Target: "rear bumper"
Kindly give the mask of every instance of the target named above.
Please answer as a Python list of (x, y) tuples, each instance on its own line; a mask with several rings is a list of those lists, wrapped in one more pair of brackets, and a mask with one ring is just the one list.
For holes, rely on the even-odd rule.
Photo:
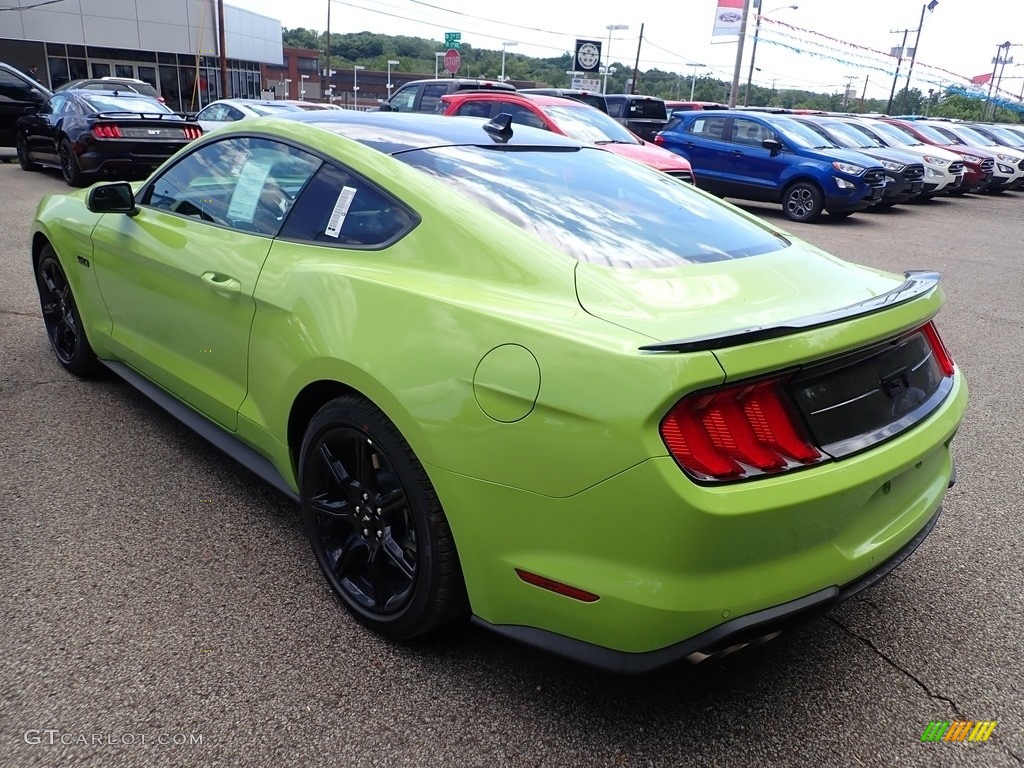
[[(890, 558), (859, 578), (842, 586), (832, 586), (794, 600), (733, 619), (677, 644), (645, 653), (624, 653), (532, 627), (495, 625), (473, 616), (474, 622), (506, 637), (607, 671), (625, 674), (641, 674), (687, 659), (696, 663), (771, 637), (818, 616), (857, 594), (875, 585), (909, 557), (933, 530), (941, 512), (940, 507), (917, 534)], [(954, 484), (955, 471), (948, 485)]]
[(190, 142), (183, 142), (137, 145), (112, 149), (97, 149), (95, 144), (77, 157), (82, 172), (88, 174), (106, 175), (125, 174), (148, 174)]

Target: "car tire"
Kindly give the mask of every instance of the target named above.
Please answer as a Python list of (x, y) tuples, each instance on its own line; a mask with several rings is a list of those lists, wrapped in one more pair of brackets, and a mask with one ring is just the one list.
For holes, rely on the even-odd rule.
[(43, 248), (36, 266), (35, 274), (44, 324), (50, 344), (58, 361), (66, 371), (83, 378), (92, 377), (101, 371), (101, 367), (87, 339), (79, 311), (65, 273), (53, 248), (48, 245)]
[(69, 140), (65, 138), (60, 142), (58, 151), (61, 171), (64, 179), (69, 186), (76, 187), (81, 187), (86, 186), (87, 182), (84, 178), (77, 157)]
[(309, 422), (302, 444), (299, 466), (300, 501), (304, 527), (310, 544), (327, 582), (359, 623), (390, 639), (406, 639), (422, 635), (468, 613), (468, 604), (453, 535), (436, 494), (423, 467), (399, 431), (378, 407), (361, 397), (349, 395), (327, 402)]
[(35, 171), (39, 169), (39, 165), (33, 162), (29, 159), (27, 143), (24, 137), (20, 134), (16, 136), (15, 146), (18, 162), (23, 171)]
[(812, 182), (797, 182), (786, 188), (782, 198), (783, 211), (788, 219), (798, 222), (812, 222), (819, 218), (823, 210), (824, 204), (824, 197), (820, 188)]

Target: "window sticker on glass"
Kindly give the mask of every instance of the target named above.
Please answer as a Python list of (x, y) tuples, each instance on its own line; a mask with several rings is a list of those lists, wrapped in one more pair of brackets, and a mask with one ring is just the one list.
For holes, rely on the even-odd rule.
[(246, 151), (239, 152), (229, 172), (231, 176), (237, 176), (241, 173), (242, 169), (249, 157), (249, 150), (244, 150)]
[(268, 162), (249, 161), (242, 169), (230, 201), (228, 211), (228, 218), (235, 221), (252, 222), (271, 166)]
[(345, 186), (339, 195), (332, 212), (325, 231), (326, 235), (333, 238), (338, 238), (346, 216), (356, 193), (356, 188)]

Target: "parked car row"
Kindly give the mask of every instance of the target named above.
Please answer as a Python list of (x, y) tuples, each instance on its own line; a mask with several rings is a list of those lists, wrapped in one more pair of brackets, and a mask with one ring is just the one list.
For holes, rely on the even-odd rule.
[(886, 207), (942, 194), (959, 195), (974, 192), (997, 192), (1024, 188), (1024, 134), (1008, 126), (932, 121), (926, 119), (776, 111), (732, 110), (709, 112), (701, 110), (675, 114), (654, 142), (690, 161), (697, 185), (722, 197), (781, 203), (786, 216), (795, 221), (814, 221), (824, 212), (838, 219), (873, 206)]

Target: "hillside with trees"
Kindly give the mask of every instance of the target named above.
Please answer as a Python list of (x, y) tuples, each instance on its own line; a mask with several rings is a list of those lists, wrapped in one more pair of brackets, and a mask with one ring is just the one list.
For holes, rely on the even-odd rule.
[[(444, 50), (442, 41), (410, 36), (392, 36), (368, 32), (330, 34), (331, 68), (342, 69), (357, 64), (376, 70), (386, 71), (388, 59), (402, 62), (393, 70), (433, 77), (436, 51)], [(886, 100), (851, 98), (846, 100), (841, 92), (823, 93), (806, 90), (774, 89), (752, 84), (749, 99), (750, 106), (771, 106), (795, 109), (815, 109), (828, 111), (885, 112)], [(928, 95), (915, 88), (908, 90), (906, 106), (901, 108), (899, 89), (892, 112), (979, 120), (983, 101), (955, 94), (936, 92)], [(505, 75), (513, 80), (534, 81), (556, 87), (567, 87), (573, 54), (568, 50), (558, 57), (542, 58), (523, 55), (508, 48), (505, 63)], [(654, 69), (638, 71), (636, 92), (671, 99), (689, 100), (690, 94), (690, 76)], [(460, 76), (497, 79), (501, 72), (501, 50), (478, 48), (463, 40)], [(300, 28), (282, 30), (284, 46), (313, 49), (321, 51), (321, 68), (326, 66), (327, 36), (324, 31)], [(727, 103), (731, 82), (707, 75), (697, 76), (693, 90), (695, 100)], [(624, 92), (634, 71), (631, 60), (612, 62), (614, 73), (609, 76), (607, 92)], [(995, 119), (1007, 122), (1024, 122), (1024, 115), (1000, 108)]]

